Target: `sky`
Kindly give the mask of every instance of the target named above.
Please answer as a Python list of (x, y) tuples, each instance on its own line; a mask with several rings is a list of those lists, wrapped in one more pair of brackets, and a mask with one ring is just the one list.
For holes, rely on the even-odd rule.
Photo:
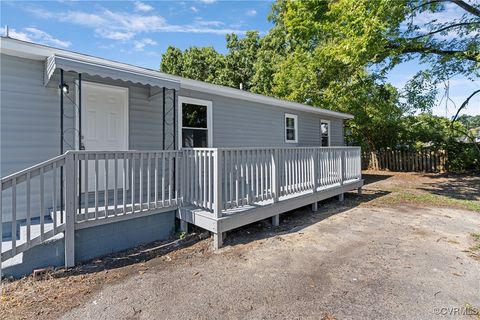
[[(213, 46), (217, 51), (225, 53), (225, 35), (233, 32), (242, 35), (248, 30), (257, 30), (264, 35), (273, 25), (267, 21), (272, 1), (232, 1), (210, 0), (175, 1), (74, 1), (69, 0), (49, 1), (7, 1), (1, 0), (1, 26), (8, 25), (11, 37), (96, 56), (158, 70), (162, 53), (171, 45), (183, 49), (193, 46)], [(480, 80), (473, 82), (465, 78), (455, 78), (450, 81), (450, 97), (458, 107), (472, 91), (480, 88)], [(389, 73), (387, 81), (400, 88), (422, 67), (417, 61), (411, 61), (398, 66)], [(433, 114), (451, 117), (455, 110), (451, 102), (449, 107), (442, 101), (433, 110)], [(465, 113), (472, 115), (480, 115), (480, 94), (470, 101)], [(448, 11), (436, 19), (445, 19), (457, 13), (454, 11)]]

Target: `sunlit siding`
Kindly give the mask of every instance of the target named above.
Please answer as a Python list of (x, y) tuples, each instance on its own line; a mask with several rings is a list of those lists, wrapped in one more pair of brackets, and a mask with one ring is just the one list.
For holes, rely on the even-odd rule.
[[(279, 107), (251, 102), (189, 90), (181, 89), (179, 95), (212, 101), (213, 115), (213, 147), (257, 147), (320, 146), (320, 123), (322, 119), (331, 121), (331, 146), (344, 146), (343, 129), (343, 120), (329, 117), (323, 117), (314, 113), (299, 112)], [(284, 119), (285, 113), (296, 114), (298, 118), (298, 143), (286, 143), (284, 136)]]

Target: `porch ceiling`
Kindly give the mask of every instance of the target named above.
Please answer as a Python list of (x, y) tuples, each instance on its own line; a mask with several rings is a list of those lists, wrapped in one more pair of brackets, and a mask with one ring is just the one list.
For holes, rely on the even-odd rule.
[(48, 84), (56, 69), (62, 69), (65, 71), (72, 71), (74, 72), (107, 78), (146, 85), (169, 88), (178, 90), (180, 87), (180, 83), (178, 80), (155, 76), (126, 69), (122, 69), (112, 66), (89, 62), (68, 57), (61, 56), (54, 54), (47, 58), (45, 65), (44, 85)]

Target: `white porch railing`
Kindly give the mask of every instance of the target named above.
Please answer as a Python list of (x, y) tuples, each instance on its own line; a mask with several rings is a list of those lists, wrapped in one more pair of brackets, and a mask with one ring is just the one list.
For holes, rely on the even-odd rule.
[[(69, 151), (62, 155), (1, 179), (0, 186), (0, 221), (11, 230), (11, 237), (2, 237), (3, 224), (0, 230), (0, 238), (4, 240), (0, 245), (1, 261), (5, 261), (60, 233), (65, 233), (65, 259), (67, 267), (74, 265), (74, 236), (75, 230), (145, 214), (178, 209), (183, 204), (192, 205), (210, 212), (216, 218), (223, 217), (230, 210), (268, 201), (274, 203), (310, 192), (320, 192), (324, 189), (361, 179), (360, 147), (306, 147), (302, 148), (218, 148), (186, 149), (175, 151)], [(59, 179), (63, 169), (64, 180)], [(62, 189), (64, 202), (60, 202)]]
[(361, 179), (360, 147), (298, 147), (296, 148), (223, 148), (201, 149), (184, 149), (185, 154), (184, 193), (183, 201), (214, 212), (218, 218), (223, 215), (223, 211), (254, 204), (258, 202), (271, 200), (276, 203), (280, 198), (304, 192), (317, 192), (324, 188), (342, 184), (346, 182)]

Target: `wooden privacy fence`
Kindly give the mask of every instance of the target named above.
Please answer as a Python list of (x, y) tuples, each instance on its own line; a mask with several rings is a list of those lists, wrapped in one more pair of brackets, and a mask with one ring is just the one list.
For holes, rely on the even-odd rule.
[(446, 172), (448, 167), (447, 162), (447, 154), (445, 150), (423, 150), (419, 151), (403, 150), (379, 150), (381, 151), (365, 152), (362, 153), (362, 169), (397, 171), (412, 172)]

